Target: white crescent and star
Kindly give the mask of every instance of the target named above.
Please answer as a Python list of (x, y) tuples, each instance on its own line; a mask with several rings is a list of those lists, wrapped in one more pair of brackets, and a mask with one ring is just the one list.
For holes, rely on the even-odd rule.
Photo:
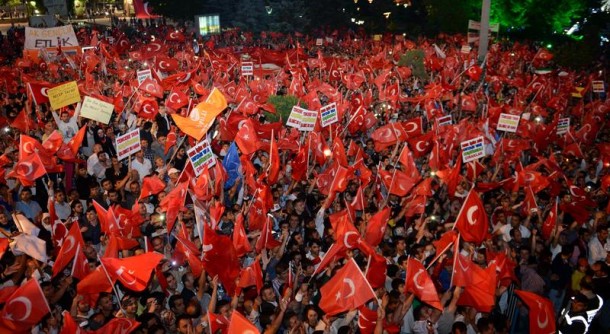
[(118, 270), (116, 271), (116, 275), (121, 278), (123, 283), (130, 286), (135, 285), (137, 281), (135, 277), (134, 276), (131, 280), (127, 280), (123, 274), (126, 271), (127, 271), (127, 273), (131, 275), (135, 274), (135, 271), (130, 270), (125, 270), (127, 269), (123, 266), (120, 266)]
[(343, 239), (345, 246), (349, 249), (350, 249), (354, 248), (354, 246), (350, 244), (349, 245), (348, 239), (350, 235), (356, 235), (357, 237), (357, 233), (353, 231), (347, 231), (344, 236), (344, 241)]
[(350, 289), (350, 293), (346, 296), (345, 297), (345, 298), (349, 298), (353, 296), (355, 293), (355, 286), (353, 280), (349, 278), (344, 278), (342, 282), (348, 285)]
[(16, 303), (20, 303), (24, 305), (25, 309), (25, 311), (22, 317), (18, 318), (12, 318), (12, 313), (10, 316), (7, 313), (7, 318), (11, 318), (11, 320), (17, 322), (25, 320), (29, 318), (31, 314), (32, 310), (32, 305), (31, 301), (27, 298), (22, 296), (20, 296), (11, 300), (11, 301), (7, 306), (7, 311), (10, 307), (10, 309), (14, 309), (14, 304)]
[(415, 122), (409, 122), (403, 127), (405, 131), (405, 132), (409, 133), (417, 131), (419, 128), (418, 124)]
[(416, 150), (420, 152), (421, 152), (425, 151), (426, 147), (421, 148), (420, 145), (421, 144), (427, 144), (423, 141), (419, 141), (415, 146), (416, 146)]
[[(539, 313), (537, 317), (537, 324), (539, 329), (543, 329), (547, 327), (548, 323), (548, 315), (545, 308), (544, 307), (538, 300), (537, 302), (539, 310)], [(543, 314), (544, 314), (544, 321), (541, 321), (540, 319), (540, 315)]]
[(413, 280), (416, 288), (420, 290), (425, 290), (425, 287), (421, 286), (419, 283), (419, 277), (424, 271), (423, 269), (419, 269), (417, 273), (413, 276)]
[(473, 218), (474, 213), (479, 210), (478, 206), (471, 206), (467, 211), (467, 219), (470, 226), (475, 225), (477, 222), (477, 220)]
[[(21, 162), (19, 165), (20, 168), (19, 173), (25, 177), (29, 177), (33, 172), (33, 168), (34, 168), (31, 162), (26, 162)], [(25, 172), (22, 171), (27, 171)]]

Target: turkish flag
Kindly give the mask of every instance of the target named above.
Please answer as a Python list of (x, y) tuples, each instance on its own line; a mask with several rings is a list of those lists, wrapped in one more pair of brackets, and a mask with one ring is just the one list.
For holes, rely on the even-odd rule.
[(179, 62), (177, 59), (166, 57), (157, 57), (156, 61), (157, 59), (156, 65), (158, 69), (164, 72), (171, 72), (177, 70), (179, 67)]
[(172, 126), (168, 134), (167, 135), (164, 148), (164, 154), (167, 154), (168, 153), (170, 148), (176, 145), (177, 139), (176, 133), (175, 130), (175, 126)]
[(43, 148), (51, 154), (55, 154), (61, 147), (63, 143), (63, 138), (62, 134), (58, 130), (54, 130), (51, 134), (42, 144)]
[(72, 271), (71, 275), (79, 280), (83, 280), (87, 276), (89, 275), (91, 271), (89, 266), (89, 262), (84, 253), (82, 247), (78, 244), (75, 257), (72, 266)]
[(87, 330), (80, 328), (68, 311), (63, 311), (63, 325), (59, 334), (72, 334), (76, 333), (85, 334), (108, 334), (113, 333), (124, 334), (128, 334), (134, 331), (140, 324), (140, 323), (132, 319), (124, 318), (114, 318), (100, 328), (94, 331)]
[(70, 263), (76, 254), (79, 245), (83, 249), (85, 244), (81, 234), (79, 224), (72, 224), (67, 237), (63, 239), (61, 248), (55, 261), (53, 265), (52, 272), (52, 277), (54, 277)]
[(183, 206), (185, 201), (188, 187), (188, 182), (182, 182), (177, 185), (173, 190), (166, 195), (160, 203), (159, 206), (162, 210), (162, 212), (167, 212), (166, 217), (167, 230), (170, 234), (174, 226), (178, 213)]
[(490, 312), (495, 304), (496, 278), (496, 264), (490, 264), (485, 270), (475, 265), (471, 266), (470, 272), (472, 277), (472, 283), (470, 286), (464, 287), (461, 295), (458, 301), (458, 305), (470, 306), (481, 312)]
[(212, 277), (217, 274), (221, 282), (231, 296), (235, 290), (235, 279), (238, 277), (240, 270), (239, 260), (235, 249), (230, 238), (226, 236), (218, 235), (208, 224), (204, 224), (204, 235), (202, 245), (204, 266), (208, 274)]
[(251, 334), (260, 333), (256, 326), (252, 323), (240, 313), (237, 311), (233, 311), (231, 315), (230, 323), (228, 329), (228, 333), (238, 333)]
[(359, 211), (363, 211), (365, 207), (366, 203), (364, 199), (363, 190), (363, 185), (360, 185), (358, 189), (356, 194), (350, 204), (353, 210)]
[(463, 239), (468, 242), (473, 242), (476, 244), (480, 244), (484, 241), (488, 234), (489, 225), (488, 218), (481, 200), (476, 191), (471, 190), (465, 200), (459, 213), (455, 223), (455, 227), (460, 233)]
[(406, 196), (409, 192), (415, 185), (417, 183), (418, 179), (413, 178), (402, 172), (396, 169), (391, 173), (383, 170), (379, 170), (379, 173), (385, 186), (391, 194), (394, 194), (398, 196)]
[(82, 142), (84, 138), (86, 132), (87, 126), (82, 126), (73, 138), (71, 138), (67, 145), (70, 149), (73, 154), (76, 155), (82, 145)]
[(8, 178), (18, 178), (23, 186), (32, 186), (35, 184), (35, 180), (47, 174), (45, 167), (40, 158), (37, 154), (33, 154), (18, 161), (13, 168), (6, 176)]
[(4, 328), (21, 332), (30, 331), (32, 327), (36, 325), (51, 311), (45, 296), (37, 280), (35, 279), (30, 279), (16, 290), (8, 299), (5, 304), (0, 315), (0, 328)]
[(121, 259), (109, 258), (102, 258), (101, 262), (105, 269), (113, 280), (114, 281), (119, 281), (125, 287), (134, 291), (143, 291), (147, 287), (152, 271), (163, 258), (163, 254), (153, 253), (146, 253), (144, 254)]
[(467, 257), (463, 255), (459, 252), (459, 247), (456, 242), (454, 249), (454, 259), (452, 279), (452, 285), (460, 287), (465, 287), (473, 285), (473, 278), (472, 273), (480, 268)]
[(211, 333), (214, 333), (229, 334), (228, 327), (230, 325), (230, 321), (225, 316), (217, 314), (211, 313), (208, 310), (208, 314), (210, 329)]
[(414, 294), (421, 301), (431, 306), (440, 310), (443, 310), (439, 297), (434, 284), (429, 274), (420, 261), (413, 258), (409, 258), (407, 264), (407, 270), (405, 290)]
[(370, 258), (367, 271), (365, 275), (367, 280), (374, 289), (385, 286), (387, 267), (386, 259), (381, 255), (374, 252), (374, 250), (369, 254)]
[(330, 193), (336, 192), (340, 192), (345, 191), (346, 188), (348, 183), (347, 181), (349, 174), (350, 169), (344, 167), (340, 165), (338, 165), (335, 169), (335, 174), (329, 190)]
[(385, 207), (384, 209), (380, 210), (372, 216), (366, 226), (365, 235), (365, 241), (370, 245), (374, 247), (378, 245), (382, 241), (386, 231), (387, 227), (387, 223), (390, 217), (391, 211), (390, 207)]
[(272, 232), (272, 225), (271, 221), (268, 216), (262, 228), (261, 234), (255, 245), (256, 251), (258, 254), (264, 249), (272, 249), (282, 244), (274, 238)]
[(163, 88), (154, 80), (150, 78), (146, 78), (139, 86), (138, 88), (144, 92), (149, 94), (157, 98), (163, 98)]
[(466, 70), (466, 74), (471, 80), (475, 81), (479, 81), (483, 71), (482, 68), (477, 65), (473, 65), (475, 66), (472, 66)]
[(429, 132), (417, 137), (408, 139), (408, 143), (412, 150), (412, 153), (415, 158), (420, 158), (426, 156), (432, 150), (434, 142), (434, 132)]
[(44, 82), (31, 82), (27, 84), (35, 104), (40, 105), (49, 102), (48, 94), (48, 90), (56, 85)]
[(477, 104), (475, 98), (471, 95), (463, 95), (461, 98), (461, 109), (465, 111), (475, 112), (477, 108)]
[(359, 242), (360, 238), (360, 234), (356, 228), (350, 220), (349, 215), (349, 209), (346, 209), (344, 214), (336, 221), (336, 225), (332, 227), (334, 228), (336, 241), (340, 245), (344, 246), (348, 249), (352, 249), (356, 248)]
[(246, 155), (249, 155), (257, 151), (259, 142), (258, 137), (253, 124), (250, 119), (246, 119), (241, 125), (236, 135), (235, 140), (236, 143), (241, 152)]
[(252, 250), (249, 242), (246, 235), (244, 225), (244, 219), (243, 214), (239, 213), (236, 218), (232, 237), (232, 241), (238, 257), (240, 257), (244, 255)]
[(272, 137), (270, 141), (269, 158), (269, 168), (268, 172), (267, 177), (268, 184), (272, 185), (276, 183), (278, 179), (280, 170), (280, 160), (279, 153), (276, 140)]
[(143, 179), (141, 187), (140, 197), (139, 199), (145, 198), (159, 193), (165, 189), (166, 185), (158, 176), (148, 176)]
[(309, 161), (309, 145), (304, 145), (300, 147), (298, 152), (295, 158), (291, 161), (292, 171), (291, 176), (293, 180), (298, 181), (304, 180), (303, 179), (306, 174)]
[(322, 297), (319, 303), (319, 307), (329, 316), (355, 309), (363, 305), (371, 299), (375, 298), (375, 294), (365, 277), (354, 260), (350, 259), (344, 267), (338, 270), (330, 280), (322, 286), (320, 290)]
[(404, 145), (399, 157), (398, 161), (405, 167), (409, 174), (408, 175), (409, 177), (417, 179), (421, 178), (421, 176), (417, 167), (414, 160), (413, 155), (410, 150), (409, 151), (408, 145)]
[(329, 248), (322, 259), (319, 261), (318, 266), (315, 270), (314, 274), (311, 276), (315, 276), (318, 272), (319, 273), (323, 270), (331, 263), (344, 257), (346, 253), (347, 249), (343, 244), (333, 243)]
[(1, 240), (0, 238), (0, 259), (3, 257), (9, 245), (9, 242), (10, 240), (6, 238), (2, 238)]
[(444, 233), (439, 239), (432, 242), (436, 252), (435, 257), (432, 263), (436, 262), (436, 258), (437, 259), (448, 250), (450, 246), (456, 242), (458, 238), (458, 233), (454, 230), (449, 230)]
[(187, 94), (183, 91), (180, 89), (173, 89), (168, 96), (165, 103), (165, 106), (175, 111), (177, 111), (182, 107), (188, 104), (189, 102), (189, 98)]
[(241, 270), (238, 287), (242, 288), (246, 288), (252, 286), (256, 286), (256, 291), (260, 292), (263, 285), (263, 274), (261, 266), (258, 258), (256, 258), (253, 263), (249, 266)]
[(536, 200), (535, 195), (531, 187), (527, 186), (525, 190), (525, 197), (524, 202), (526, 213), (527, 214), (529, 214), (534, 209), (538, 210), (538, 206)]
[(555, 320), (555, 316), (552, 302), (548, 299), (528, 291), (519, 290), (515, 290), (515, 292), (519, 297), (527, 306), (529, 309), (529, 313), (530, 333), (534, 333), (547, 334), (556, 333)]
[(361, 334), (372, 334), (374, 333), (377, 321), (377, 311), (369, 309), (364, 305), (358, 308), (359, 314), (357, 323)]
[(119, 258), (119, 251), (124, 250), (128, 250), (133, 248), (139, 246), (138, 240), (134, 239), (122, 237), (114, 233), (110, 234), (108, 244), (105, 250), (103, 257), (106, 258)]
[(551, 236), (552, 232), (555, 227), (557, 223), (558, 207), (558, 201), (556, 201), (553, 207), (549, 212), (542, 226), (541, 230), (542, 236), (544, 240), (548, 240)]
[(334, 159), (342, 166), (346, 167), (348, 166), (348, 162), (344, 144), (340, 137), (336, 136), (333, 140), (332, 147), (331, 145), (331, 150), (333, 158)]
[(147, 97), (140, 95), (137, 100), (135, 104), (134, 109), (137, 113), (139, 117), (150, 120), (154, 120), (158, 112), (159, 108), (158, 103), (156, 98), (152, 97)]

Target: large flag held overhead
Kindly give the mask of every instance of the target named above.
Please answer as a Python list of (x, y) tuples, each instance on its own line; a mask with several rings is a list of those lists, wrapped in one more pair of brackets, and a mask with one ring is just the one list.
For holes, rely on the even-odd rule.
[(144, 0), (134, 0), (133, 2), (136, 18), (141, 19), (146, 19), (157, 18), (161, 17), (159, 15), (155, 15), (150, 7), (148, 2)]
[(552, 302), (550, 300), (530, 292), (519, 290), (515, 290), (515, 292), (519, 297), (529, 308), (529, 313), (530, 333), (550, 334), (556, 332), (555, 320), (555, 316)]
[(322, 310), (329, 316), (355, 309), (361, 306), (371, 299), (375, 298), (375, 294), (365, 277), (354, 260), (350, 259), (344, 267), (338, 270), (334, 277), (321, 287), (320, 291), (322, 295), (319, 305)]
[(178, 128), (188, 135), (198, 140), (201, 140), (213, 123), (216, 118), (223, 110), (227, 108), (227, 102), (223, 94), (218, 89), (214, 88), (206, 100), (196, 105), (190, 113), (188, 118), (176, 114), (172, 114), (172, 117)]
[(41, 287), (36, 279), (31, 279), (20, 287), (9, 297), (4, 306), (0, 315), (0, 329), (8, 329), (19, 332), (29, 332), (33, 326), (37, 324), (51, 311)]
[(407, 264), (407, 275), (405, 280), (406, 284), (405, 288), (407, 292), (412, 292), (421, 301), (431, 306), (440, 310), (443, 310), (439, 297), (433, 282), (429, 274), (420, 261), (413, 258), (409, 258)]
[(487, 237), (489, 225), (488, 218), (481, 200), (476, 191), (471, 190), (467, 196), (459, 213), (455, 223), (455, 227), (460, 233), (463, 239), (468, 242), (472, 242), (476, 244), (481, 244), (485, 239)]

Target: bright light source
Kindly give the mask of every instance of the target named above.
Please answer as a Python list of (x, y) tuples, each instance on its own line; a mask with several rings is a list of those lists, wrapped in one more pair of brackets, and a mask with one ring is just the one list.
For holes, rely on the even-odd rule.
[(430, 174), (432, 176), (436, 176), (436, 172), (435, 171), (431, 171)]
[(536, 116), (535, 119), (535, 121), (539, 123), (540, 122), (542, 121), (542, 117), (540, 116)]
[(331, 156), (331, 150), (327, 148), (324, 150), (324, 156), (328, 157)]

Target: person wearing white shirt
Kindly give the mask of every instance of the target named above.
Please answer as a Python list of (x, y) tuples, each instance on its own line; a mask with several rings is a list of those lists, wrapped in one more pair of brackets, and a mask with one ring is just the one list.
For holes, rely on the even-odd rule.
[(96, 177), (99, 181), (105, 178), (106, 171), (107, 167), (107, 155), (103, 151), (103, 147), (99, 144), (95, 144), (93, 148), (93, 153), (87, 160), (87, 171), (89, 175)]
[(131, 164), (130, 168), (135, 170), (138, 171), (140, 182), (142, 182), (144, 177), (149, 175), (150, 174), (152, 169), (152, 165), (151, 161), (145, 158), (144, 157), (144, 152), (141, 150), (135, 153), (135, 158), (131, 163)]
[(590, 265), (598, 261), (606, 261), (607, 250), (610, 245), (608, 242), (608, 237), (609, 233), (606, 227), (600, 224), (597, 229), (597, 233), (592, 236), (588, 244), (589, 252), (589, 256), (588, 261)]
[(70, 117), (68, 111), (62, 111), (60, 117), (54, 112), (51, 113), (63, 137), (64, 143), (68, 143), (76, 134), (80, 129), (77, 123), (78, 117), (80, 113), (81, 105), (79, 102), (72, 117)]

